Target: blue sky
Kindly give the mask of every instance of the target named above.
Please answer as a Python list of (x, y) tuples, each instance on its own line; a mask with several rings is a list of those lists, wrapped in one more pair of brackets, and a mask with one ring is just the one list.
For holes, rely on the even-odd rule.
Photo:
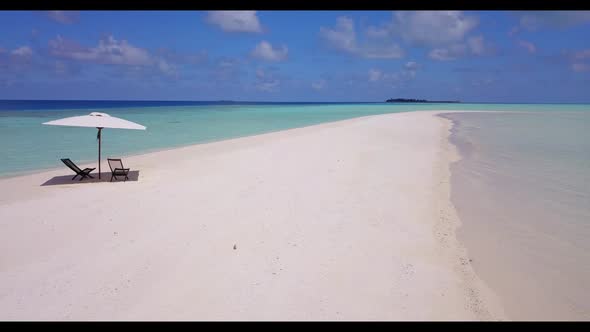
[(476, 11), (234, 11), (1, 11), (0, 16), (0, 99), (225, 100), (258, 101), (382, 101), (390, 97), (456, 100), (479, 102), (590, 102), (590, 11), (540, 11), (528, 12)]

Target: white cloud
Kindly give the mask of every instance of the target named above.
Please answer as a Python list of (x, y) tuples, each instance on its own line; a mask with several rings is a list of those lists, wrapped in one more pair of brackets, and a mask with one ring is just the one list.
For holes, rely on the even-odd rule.
[(214, 81), (225, 82), (239, 82), (243, 74), (242, 65), (242, 61), (238, 58), (230, 58), (224, 57), (217, 60), (214, 66), (211, 71), (210, 76), (210, 80)]
[(383, 27), (379, 27), (369, 26), (367, 29), (366, 33), (368, 37), (373, 38), (385, 38), (389, 36), (390, 32), (387, 26)]
[(58, 56), (75, 60), (94, 62), (104, 64), (129, 65), (152, 65), (154, 61), (146, 50), (134, 46), (130, 44), (125, 40), (117, 40), (112, 36), (101, 39), (96, 47), (88, 48), (83, 48), (72, 42), (64, 39), (59, 35), (55, 40), (50, 40), (49, 45), (51, 54)]
[(404, 70), (403, 68), (402, 74), (410, 77), (413, 78), (416, 76), (416, 73), (420, 67), (420, 65), (414, 61), (408, 61), (404, 66)]
[(80, 67), (73, 65), (72, 64), (65, 61), (57, 60), (56, 59), (53, 65), (53, 73), (59, 76), (67, 76), (71, 77), (76, 76), (80, 74)]
[(509, 36), (511, 37), (515, 35), (520, 31), (520, 27), (516, 26), (512, 28), (508, 33)]
[(461, 57), (469, 55), (482, 56), (492, 54), (495, 52), (493, 46), (486, 42), (483, 36), (469, 37), (465, 43), (457, 43), (447, 46), (434, 48), (429, 53), (429, 57), (434, 60), (443, 61), (447, 61), (454, 60)]
[(520, 19), (519, 22), (521, 27), (527, 30), (532, 31), (544, 28), (565, 28), (590, 23), (590, 11), (532, 11), (530, 12), (519, 12)]
[(574, 53), (569, 56), (571, 63), (571, 69), (576, 72), (581, 72), (590, 71), (590, 63), (588, 63), (587, 59), (590, 59), (590, 49), (583, 49), (585, 50), (581, 50)]
[(477, 79), (472, 81), (471, 84), (473, 86), (482, 86), (489, 85), (497, 81), (493, 78), (484, 78), (482, 79)]
[(83, 62), (111, 65), (120, 65), (136, 67), (149, 67), (154, 68), (164, 74), (173, 77), (178, 77), (178, 73), (177, 66), (171, 63), (162, 57), (152, 55), (145, 49), (132, 45), (125, 40), (118, 40), (110, 35), (100, 40), (97, 46), (93, 47), (84, 47), (72, 41), (65, 39), (59, 35), (54, 39), (49, 41), (49, 50), (50, 54), (56, 57)]
[[(11, 58), (7, 63), (11, 63), (14, 65), (26, 65), (30, 64), (32, 59), (33, 51), (30, 46), (22, 46), (15, 49), (10, 52)], [(1, 66), (1, 62), (5, 62), (0, 60), (0, 64)]]
[(277, 91), (277, 90), (280, 85), (280, 81), (275, 79), (271, 80), (267, 80), (256, 82), (255, 86), (257, 90), (265, 92), (273, 92)]
[(410, 70), (417, 70), (419, 67), (418, 63), (417, 63), (413, 61), (408, 61), (404, 66), (405, 69)]
[(59, 23), (66, 24), (71, 24), (75, 22), (79, 19), (79, 12), (77, 11), (47, 11), (46, 14), (49, 18)]
[(399, 86), (414, 79), (419, 68), (420, 68), (419, 64), (414, 61), (409, 61), (404, 64), (400, 70), (391, 73), (387, 73), (379, 69), (372, 68), (367, 72), (368, 82), (380, 82), (394, 86)]
[(175, 51), (170, 50), (166, 48), (159, 48), (152, 56), (160, 58), (164, 60), (168, 63), (188, 64), (193, 65), (197, 65), (205, 63), (209, 60), (209, 56), (206, 51), (202, 51), (191, 53), (179, 53)]
[(576, 72), (581, 72), (590, 71), (590, 64), (582, 63), (573, 63), (572, 66), (572, 70)]
[[(330, 47), (343, 52), (357, 56), (367, 58), (388, 59), (401, 58), (404, 54), (400, 46), (394, 43), (388, 42), (381, 42), (370, 44), (365, 43), (361, 45), (357, 42), (357, 36), (354, 25), (354, 21), (350, 18), (346, 17), (338, 17), (334, 28), (320, 27), (320, 37), (325, 40)], [(373, 37), (376, 35), (381, 35), (384, 33), (375, 31), (373, 33)]]
[(67, 72), (67, 68), (66, 64), (62, 61), (55, 61), (55, 66), (54, 64), (55, 72), (58, 74), (64, 74)]
[(274, 76), (273, 72), (265, 71), (259, 67), (256, 71), (256, 75), (257, 79), (254, 85), (256, 89), (265, 92), (272, 92), (277, 91), (281, 83), (279, 79)]
[(218, 64), (219, 67), (225, 69), (229, 68), (233, 68), (238, 65), (238, 60), (234, 59), (221, 59)]
[(459, 42), (463, 40), (466, 34), (478, 25), (478, 18), (464, 15), (462, 11), (425, 11), (405, 12), (395, 12), (392, 25), (392, 29), (395, 34), (399, 34), (402, 38), (408, 42), (424, 46), (432, 46), (434, 47)]
[(320, 35), (333, 47), (340, 50), (351, 52), (356, 52), (356, 34), (354, 28), (354, 23), (352, 19), (347, 17), (338, 17), (336, 25), (334, 28), (330, 28), (320, 27)]
[(27, 58), (32, 56), (32, 49), (28, 46), (22, 46), (12, 51), (11, 54), (19, 57), (23, 57)]
[(467, 49), (464, 44), (455, 44), (445, 48), (436, 48), (430, 51), (429, 57), (435, 60), (442, 61), (447, 61), (454, 60), (466, 54)]
[(360, 50), (360, 54), (366, 58), (381, 59), (392, 59), (401, 58), (404, 54), (402, 49), (396, 43), (391, 45), (370, 46), (366, 46), (364, 50)]
[(482, 55), (484, 54), (486, 50), (483, 36), (479, 35), (481, 36), (473, 37), (469, 38), (467, 42), (472, 53), (476, 55)]
[(258, 33), (263, 31), (256, 11), (210, 11), (208, 13), (206, 21), (212, 24), (219, 26), (223, 31), (230, 32), (247, 32)]
[(372, 69), (370, 69), (368, 73), (369, 79), (367, 79), (371, 82), (379, 81), (381, 78), (383, 74), (380, 70)]
[[(370, 26), (366, 29), (366, 34), (370, 39), (383, 41), (397, 37), (412, 45), (431, 48), (430, 57), (436, 60), (451, 60), (470, 53), (476, 55), (484, 55), (493, 52), (492, 46), (486, 43), (483, 36), (477, 36), (466, 39), (468, 34), (480, 23), (476, 16), (467, 15), (461, 11), (399, 11), (393, 13), (391, 21), (385, 23), (378, 27)], [(395, 44), (390, 50), (392, 54), (402, 54), (401, 48)]]
[(536, 47), (532, 42), (529, 42), (524, 40), (520, 40), (518, 43), (518, 45), (526, 50), (530, 53), (536, 53), (537, 48)]
[(271, 61), (282, 61), (287, 59), (288, 53), (288, 49), (284, 44), (279, 48), (274, 48), (269, 42), (265, 41), (261, 41), (255, 48), (251, 53), (253, 57), (264, 60)]
[(176, 66), (169, 63), (163, 59), (158, 59), (157, 62), (157, 66), (160, 71), (165, 74), (172, 77), (178, 77), (178, 73), (177, 68)]
[(258, 90), (266, 92), (272, 92), (276, 91), (280, 84), (280, 81), (276, 80), (272, 80), (272, 81), (259, 82), (256, 86)]
[(583, 59), (590, 58), (590, 49), (586, 49), (586, 50), (579, 51), (574, 54), (574, 58), (577, 59)]
[(322, 80), (317, 81), (312, 83), (311, 85), (313, 89), (318, 90), (319, 90), (323, 89), (326, 85), (326, 81), (322, 79)]

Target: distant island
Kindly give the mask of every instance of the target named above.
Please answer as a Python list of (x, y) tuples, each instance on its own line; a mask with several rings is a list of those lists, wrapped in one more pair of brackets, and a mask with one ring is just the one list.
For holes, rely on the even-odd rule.
[(391, 102), (396, 103), (394, 102), (405, 103), (460, 103), (460, 101), (430, 101), (423, 99), (410, 99), (400, 98), (397, 98), (393, 99), (389, 99), (385, 101), (387, 102)]

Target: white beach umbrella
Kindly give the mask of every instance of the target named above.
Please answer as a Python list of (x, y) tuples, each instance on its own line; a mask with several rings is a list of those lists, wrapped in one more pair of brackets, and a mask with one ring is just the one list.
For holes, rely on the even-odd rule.
[(98, 150), (98, 157), (99, 179), (101, 170), (100, 162), (101, 156), (101, 130), (104, 128), (145, 130), (146, 127), (136, 123), (109, 115), (105, 113), (93, 112), (88, 115), (69, 117), (43, 123), (45, 125), (71, 126), (78, 127), (94, 127), (98, 129), (97, 138), (99, 139)]

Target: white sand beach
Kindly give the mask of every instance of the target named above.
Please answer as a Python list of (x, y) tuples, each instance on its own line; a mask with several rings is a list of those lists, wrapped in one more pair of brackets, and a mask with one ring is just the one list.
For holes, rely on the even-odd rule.
[[(99, 183), (84, 180), (68, 183), (73, 174), (67, 167), (37, 174), (0, 179), (0, 320), (503, 320), (506, 315), (496, 295), (473, 273), (467, 253), (454, 236), (460, 223), (449, 200), (449, 163), (458, 157), (448, 140), (450, 121), (436, 116), (437, 111), (372, 116), (122, 158), (125, 166), (139, 172), (128, 182), (109, 183), (110, 173)], [(103, 172), (109, 169), (104, 161)]]

